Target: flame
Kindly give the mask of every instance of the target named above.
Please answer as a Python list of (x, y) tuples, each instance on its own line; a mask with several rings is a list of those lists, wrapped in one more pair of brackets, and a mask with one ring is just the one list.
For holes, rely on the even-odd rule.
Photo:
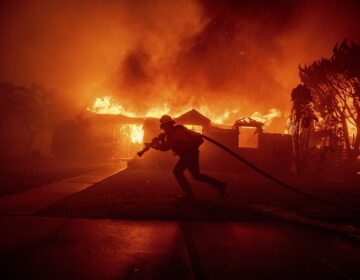
[[(340, 106), (344, 106), (346, 103), (346, 107), (347, 107), (349, 112), (346, 114), (348, 117), (347, 121), (346, 119), (348, 132), (350, 139), (350, 141), (353, 143), (357, 133), (357, 128), (355, 124), (354, 123), (356, 114), (356, 110), (354, 106), (353, 99), (354, 99), (353, 95), (355, 94), (354, 91), (355, 90), (351, 87), (349, 87), (344, 91), (345, 99), (345, 104), (343, 104), (339, 101), (340, 102)], [(354, 117), (350, 117), (351, 113)], [(349, 93), (351, 93), (350, 97), (349, 94)]]
[(151, 117), (160, 118), (162, 115), (169, 114), (170, 110), (170, 108), (167, 103), (165, 103), (161, 106), (163, 107), (157, 107), (153, 108), (147, 112), (146, 112), (145, 116), (147, 117)]
[(143, 143), (144, 132), (143, 127), (142, 125), (129, 125), (130, 131), (130, 139), (132, 143)]
[(136, 117), (136, 115), (132, 112), (126, 111), (122, 106), (118, 104), (114, 104), (109, 96), (104, 96), (106, 97), (96, 98), (94, 104), (92, 108), (86, 108), (90, 111), (94, 112), (98, 114), (112, 114), (116, 115), (117, 114), (121, 114), (130, 117)]
[(281, 112), (277, 109), (275, 108), (271, 108), (268, 113), (264, 115), (258, 112), (255, 112), (249, 117), (257, 121), (264, 123), (264, 125), (265, 127), (270, 125), (275, 117), (276, 118), (277, 118), (281, 116)]
[[(123, 106), (112, 102), (112, 99), (109, 95), (104, 97), (96, 98), (93, 107), (87, 109), (95, 113), (100, 114), (121, 114), (130, 117), (151, 117), (158, 118), (165, 114), (169, 114), (172, 110), (166, 102), (159, 107), (154, 107), (141, 116), (133, 112), (125, 110)], [(225, 109), (224, 114), (215, 114), (211, 111), (209, 107), (203, 105), (197, 110), (202, 114), (210, 118), (214, 124), (224, 124), (230, 120), (230, 117), (235, 118), (233, 117), (239, 114), (239, 110), (231, 110)], [(268, 113), (263, 115), (259, 112), (254, 112), (250, 117), (257, 121), (263, 122), (265, 126), (270, 125), (273, 119), (281, 116), (281, 112), (275, 108), (271, 108)], [(175, 111), (177, 115), (181, 115), (191, 109), (191, 106), (183, 106)]]
[[(145, 113), (144, 115), (140, 116), (133, 112), (125, 110), (125, 109), (122, 105), (114, 103), (110, 96), (105, 96), (96, 98), (94, 103), (92, 107), (86, 109), (92, 112), (99, 114), (112, 114), (116, 115), (120, 114), (129, 117), (149, 117), (160, 118), (162, 115), (169, 114), (171, 110), (167, 103), (162, 104), (160, 107), (154, 107)], [(199, 112), (204, 115), (210, 118), (214, 123), (219, 124), (223, 124), (227, 120), (228, 120), (231, 114), (236, 114), (239, 110), (227, 110), (221, 115), (217, 115), (212, 112), (208, 107), (203, 105), (199, 108)], [(184, 106), (177, 109), (175, 114), (180, 115), (190, 110), (192, 106)]]
[[(106, 96), (104, 97), (96, 98), (94, 104), (92, 108), (87, 108), (88, 110), (98, 114), (111, 114), (116, 115), (120, 114), (129, 117), (136, 117), (135, 113), (126, 110), (119, 104), (113, 103), (110, 96)], [(127, 135), (132, 143), (142, 143), (144, 135), (143, 126), (135, 124), (122, 125), (120, 129), (123, 134)]]
[(355, 139), (356, 133), (357, 133), (357, 129), (356, 125), (353, 124), (353, 123), (348, 120), (347, 119), (347, 124), (348, 132), (351, 142), (355, 142), (352, 140)]
[(231, 115), (236, 115), (238, 112), (238, 110), (231, 110), (225, 109), (225, 112), (222, 114), (215, 114), (206, 106), (201, 106), (199, 110), (199, 112), (211, 119), (214, 124), (219, 124), (221, 125), (226, 123), (226, 121), (229, 121)]
[(127, 136), (131, 142), (132, 143), (139, 143), (139, 144), (143, 143), (144, 133), (143, 127), (142, 125), (134, 124), (129, 124), (125, 125), (122, 125), (120, 128), (121, 132)]
[[(120, 114), (129, 117), (140, 117), (140, 116), (133, 112), (125, 110), (123, 106), (119, 104), (117, 104), (113, 102), (111, 97), (109, 96), (104, 96), (106, 97), (102, 97), (96, 98), (92, 108), (88, 108), (86, 109), (90, 111), (99, 114), (111, 114), (118, 115)], [(170, 109), (167, 103), (165, 103), (160, 107), (155, 107), (145, 113), (145, 117), (153, 117), (158, 118), (165, 114), (169, 113)]]
[[(171, 112), (176, 115), (180, 115), (190, 110), (192, 106), (183, 106), (174, 110), (166, 103), (165, 103), (158, 107), (154, 107), (141, 116), (131, 111), (126, 110), (122, 105), (114, 103), (110, 96), (105, 96), (94, 99), (96, 100), (91, 108), (87, 108), (88, 110), (98, 114), (112, 114), (116, 115), (120, 114), (129, 117), (151, 117), (158, 118), (165, 114), (169, 114)], [(208, 117), (215, 124), (230, 124), (236, 120), (239, 116), (239, 110), (231, 110), (225, 109), (224, 113), (220, 114), (214, 114), (209, 107), (203, 105), (197, 110), (202, 114)], [(126, 135), (127, 135), (132, 143), (142, 143), (144, 135), (143, 126), (141, 125), (130, 124), (122, 126), (121, 131)], [(264, 123), (265, 127), (270, 125), (274, 118), (281, 117), (281, 112), (277, 109), (272, 107), (267, 114), (262, 114), (259, 112), (254, 112), (251, 116), (252, 119)]]

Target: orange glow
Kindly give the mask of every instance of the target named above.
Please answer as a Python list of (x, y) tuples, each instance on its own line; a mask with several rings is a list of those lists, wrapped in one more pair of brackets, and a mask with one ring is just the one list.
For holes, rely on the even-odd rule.
[(113, 102), (111, 97), (109, 96), (106, 96), (102, 97), (96, 98), (92, 108), (87, 108), (88, 110), (98, 114), (104, 114), (123, 115), (129, 117), (153, 117), (158, 118), (165, 114), (169, 113), (170, 109), (166, 103), (164, 104), (160, 107), (155, 107), (150, 110), (143, 115), (145, 116), (141, 116), (133, 112), (125, 110), (123, 106), (119, 104), (117, 104)]
[(125, 110), (122, 106), (118, 104), (114, 104), (109, 96), (104, 96), (106, 97), (96, 98), (94, 104), (92, 108), (86, 108), (89, 110), (95, 113), (100, 114), (107, 114), (120, 115), (118, 114), (124, 115), (129, 117), (133, 117), (137, 116), (133, 113)]
[(274, 118), (277, 118), (281, 116), (281, 112), (277, 109), (275, 108), (271, 108), (268, 113), (264, 115), (258, 112), (255, 112), (249, 117), (257, 121), (264, 123), (265, 128), (266, 127), (269, 126), (272, 122)]
[(142, 125), (129, 125), (130, 133), (130, 139), (132, 143), (141, 143), (143, 142), (144, 132)]
[(139, 143), (139, 144), (143, 143), (144, 132), (143, 127), (142, 125), (134, 124), (128, 124), (126, 125), (122, 125), (120, 129), (122, 133), (126, 135), (132, 143), (137, 144), (135, 143)]
[(350, 139), (351, 142), (353, 138), (355, 138), (357, 131), (356, 125), (355, 125), (351, 122), (348, 120), (347, 119), (348, 132)]
[[(232, 124), (240, 115), (234, 115), (232, 111), (238, 109), (240, 113), (249, 116), (256, 111), (263, 113), (274, 107), (284, 112), (290, 109), (289, 95), (294, 85), (299, 82), (298, 66), (330, 54), (335, 43), (334, 39), (352, 38), (356, 32), (357, 13), (347, 3), (340, 14), (337, 5), (328, 3), (325, 14), (323, 1), (311, 1), (306, 5), (298, 5), (297, 0), (288, 5), (281, 4), (261, 9), (249, 3), (234, 6), (233, 1), (191, 1), (115, 1), (73, 1), (68, 1), (65, 9), (59, 8), (57, 1), (42, 1), (40, 5), (35, 5), (30, 1), (22, 1), (21, 5), (7, 5), (9, 10), (2, 19), (5, 34), (11, 34), (2, 45), (2, 65), (12, 65), (14, 71), (3, 71), (2, 81), (20, 81), (37, 83), (60, 89), (67, 108), (71, 114), (76, 113), (93, 94), (102, 91), (111, 92), (124, 107), (108, 106), (111, 99), (97, 98), (97, 112), (108, 114), (121, 112), (125, 115), (159, 116), (164, 113), (175, 115), (183, 111), (178, 104), (190, 109), (194, 106), (217, 124)], [(285, 120), (276, 122), (273, 130), (282, 131)], [(203, 111), (200, 104), (204, 104), (217, 113), (213, 115)], [(295, 17), (297, 24), (293, 24), (292, 11), (298, 11), (301, 17)], [(321, 40), (315, 43), (314, 34), (322, 34)], [(24, 40), (29, 34), (34, 34), (33, 40)], [(39, 28), (45, 21), (47, 28)], [(149, 109), (156, 103), (156, 110)], [(322, 35), (323, 29), (330, 30)]]
[(189, 129), (199, 133), (202, 133), (203, 131), (203, 129), (201, 125), (187, 125), (185, 124), (184, 126)]
[[(347, 114), (349, 117), (346, 122), (347, 122), (347, 127), (350, 140), (352, 143), (357, 133), (357, 129), (355, 124), (354, 123), (354, 119), (356, 115), (356, 110), (353, 105), (353, 97), (351, 96), (347, 96), (350, 92), (352, 96), (353, 94), (354, 96), (354, 89), (350, 87), (348, 87), (345, 92), (345, 103), (347, 107), (348, 109), (349, 107)], [(352, 114), (354, 117), (352, 118), (348, 115)], [(339, 100), (340, 106), (343, 106), (341, 102)]]
[(155, 107), (150, 110), (147, 112), (146, 112), (145, 116), (148, 117), (160, 118), (162, 115), (169, 114), (170, 110), (168, 104), (164, 103), (163, 106), (159, 107)]
[[(113, 103), (111, 96), (97, 97), (91, 108), (87, 108), (88, 110), (97, 114), (104, 114), (123, 115), (129, 117), (135, 117), (142, 118), (149, 117), (158, 118), (165, 114), (170, 114), (170, 112), (175, 112), (175, 115), (180, 115), (192, 109), (191, 106), (181, 106), (178, 108), (170, 108), (168, 104), (165, 103), (158, 107), (154, 107), (148, 111), (141, 115), (131, 111), (126, 110), (121, 104)], [(211, 111), (209, 107), (203, 105), (197, 110), (202, 114), (208, 117), (215, 124), (230, 125), (237, 119), (241, 117), (238, 110), (230, 110), (225, 108), (223, 114), (216, 114)], [(144, 134), (142, 125), (134, 124), (129, 124), (121, 126), (121, 131), (126, 135), (127, 135), (132, 143), (142, 143)], [(259, 112), (254, 112), (250, 117), (255, 120), (264, 123), (265, 128), (270, 125), (274, 118), (277, 118), (281, 116), (281, 112), (275, 108), (271, 108), (267, 114), (262, 114)]]

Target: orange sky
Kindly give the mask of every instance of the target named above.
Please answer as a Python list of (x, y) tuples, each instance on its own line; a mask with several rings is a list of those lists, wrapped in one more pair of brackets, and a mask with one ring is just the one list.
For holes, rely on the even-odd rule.
[[(215, 114), (221, 114), (226, 109), (239, 112), (230, 116), (229, 123), (240, 116), (249, 116), (255, 111), (265, 114), (272, 108), (277, 108), (286, 114), (290, 107), (289, 92), (298, 83), (297, 66), (330, 54), (335, 43), (347, 37), (358, 42), (360, 38), (359, 5), (354, 1), (243, 1), (190, 0), (178, 1), (155, 0), (97, 1), (44, 0), (24, 1), (1, 1), (0, 34), (0, 81), (22, 84), (40, 83), (46, 87), (59, 90), (73, 105), (75, 111), (90, 106), (98, 96), (110, 95), (127, 109), (140, 114), (149, 110), (155, 105), (167, 103), (174, 111), (181, 106), (195, 107), (206, 106)], [(283, 131), (284, 117), (273, 123), (271, 130)]]

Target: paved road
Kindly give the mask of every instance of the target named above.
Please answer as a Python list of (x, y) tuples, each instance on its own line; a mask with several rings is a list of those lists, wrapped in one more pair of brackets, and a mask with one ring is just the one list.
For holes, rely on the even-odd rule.
[[(19, 194), (0, 201), (0, 227), (1, 231), (0, 248), (0, 279), (360, 279), (360, 244), (357, 240), (342, 234), (316, 227), (310, 227), (303, 224), (265, 219), (241, 220), (237, 222), (210, 221), (195, 220), (191, 221), (181, 220), (158, 221), (154, 219), (150, 220), (116, 220), (103, 217), (97, 219), (37, 216), (40, 210), (68, 196), (92, 186), (92, 184), (113, 173), (114, 169), (106, 175), (103, 171), (65, 180), (62, 184), (45, 186), (32, 191)], [(102, 201), (105, 196), (98, 196), (99, 192), (95, 191), (83, 191), (97, 196)], [(78, 202), (84, 203), (88, 200), (82, 195)], [(62, 208), (71, 207), (71, 204), (61, 204)], [(104, 185), (98, 184), (98, 188), (107, 190)]]
[(0, 217), (1, 236), (0, 271), (1, 279), (360, 279), (360, 249), (359, 244), (331, 233), (319, 231), (301, 226), (281, 223), (258, 223), (194, 222), (123, 221), (34, 217), (4, 217)]

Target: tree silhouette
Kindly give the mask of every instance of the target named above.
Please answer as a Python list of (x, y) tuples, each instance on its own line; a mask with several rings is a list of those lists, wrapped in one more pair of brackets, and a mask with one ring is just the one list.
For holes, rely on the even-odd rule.
[[(26, 152), (27, 156), (31, 152), (35, 136), (40, 132), (51, 127), (51, 126), (57, 117), (57, 111), (58, 105), (54, 98), (54, 92), (48, 91), (39, 85), (34, 84), (29, 87), (14, 85), (10, 83), (0, 83), (0, 127), (3, 132), (1, 138), (7, 142), (10, 146), (14, 141), (14, 137), (23, 137), (23, 141), (26, 141)], [(24, 137), (24, 134), (14, 134), (8, 133), (9, 129), (17, 127), (19, 131), (24, 131), (27, 137)], [(2, 146), (2, 149), (6, 149), (7, 147)]]
[(353, 43), (349, 43), (345, 40), (339, 44), (336, 44), (333, 50), (333, 55), (329, 58), (322, 58), (310, 64), (303, 67), (299, 67), (299, 76), (302, 82), (310, 91), (313, 101), (315, 110), (319, 115), (319, 124), (317, 128), (325, 132), (326, 135), (330, 135), (333, 139), (337, 139), (338, 145), (343, 146), (350, 161), (355, 159), (359, 155), (360, 135), (360, 45)]
[(360, 44), (350, 43), (343, 41), (340, 45), (336, 45), (333, 51), (334, 53), (332, 59), (336, 69), (337, 70), (334, 76), (334, 83), (338, 90), (342, 105), (344, 106), (347, 119), (351, 126), (357, 127), (354, 131), (355, 137), (353, 144), (354, 151), (358, 153), (360, 142)]
[(290, 122), (290, 132), (293, 137), (294, 156), (297, 172), (301, 174), (305, 171), (307, 163), (308, 154), (309, 148), (309, 140), (310, 134), (313, 129), (315, 120), (317, 121), (313, 107), (313, 100), (310, 91), (303, 84), (299, 84), (296, 88), (293, 89), (291, 95), (291, 99), (293, 103), (291, 111)]

